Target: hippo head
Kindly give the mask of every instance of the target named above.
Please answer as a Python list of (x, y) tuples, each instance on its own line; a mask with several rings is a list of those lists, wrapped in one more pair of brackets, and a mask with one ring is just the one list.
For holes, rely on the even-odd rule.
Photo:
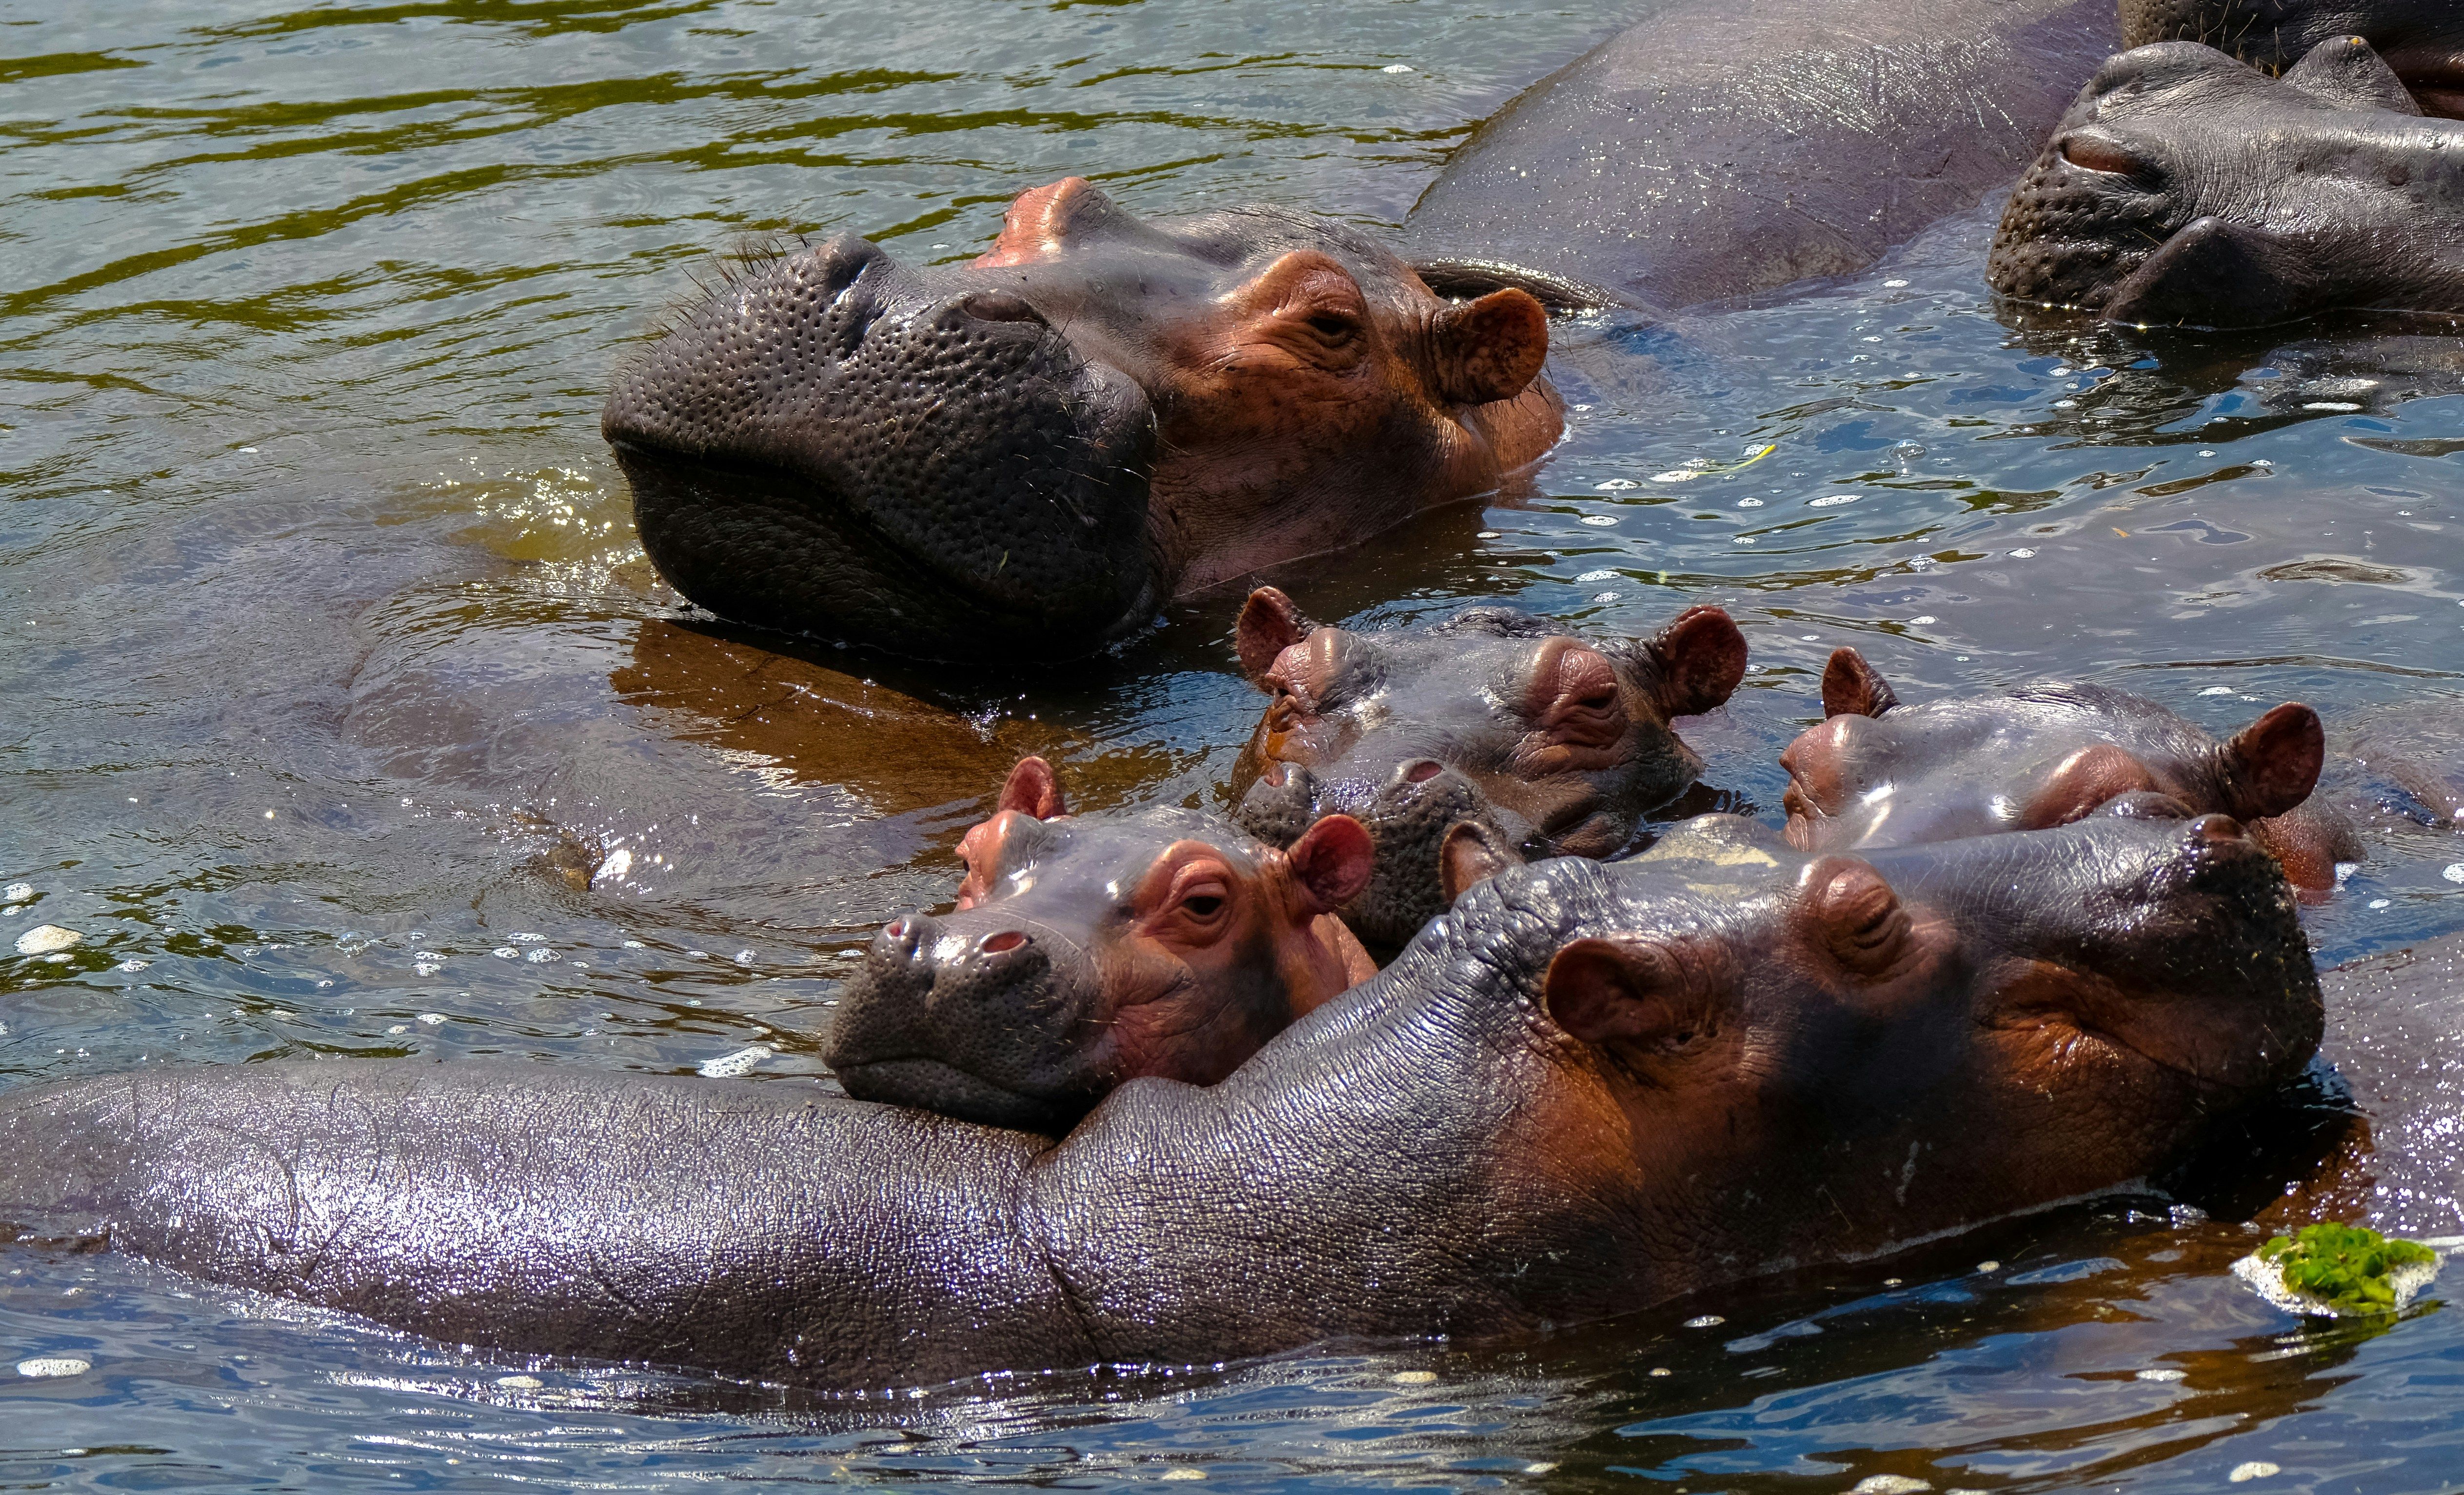
[(1344, 812), (1364, 822), (1376, 844), (1376, 871), (1343, 917), (1371, 948), (1397, 949), (1471, 883), (1519, 860), (1558, 855), (1606, 857), (1630, 844), (1641, 817), (1690, 786), (1703, 766), (1670, 723), (1722, 706), (1743, 677), (1747, 644), (1729, 617), (1716, 606), (1690, 607), (1653, 638), (1587, 640), (1518, 610), (1482, 606), (1426, 627), (1375, 633), (1309, 625), (1287, 595), (1269, 586), (1252, 593), (1237, 625), (1238, 652), (1249, 679), (1273, 696), (1233, 773), (1234, 819), (1268, 843), (1288, 844), (1321, 815)]
[[(1543, 1176), (1553, 1197), (1613, 1199), (1679, 1287), (1726, 1250), (1766, 1263), (1863, 1250), (2145, 1176), (2181, 1156), (2215, 1119), (2300, 1072), (2321, 1032), (2319, 989), (2290, 895), (2273, 861), (2224, 816), (2180, 821), (2095, 819), (2043, 831), (1853, 855), (1798, 853), (1732, 816), (1686, 822), (1636, 859), (1599, 866), (1561, 859), (1508, 870), (1471, 890), (1378, 979), (1461, 982), (1463, 969), (1506, 969), (1560, 1078), (1541, 1086), (1492, 1078), (1515, 1113), (1495, 1152)], [(1360, 1009), (1373, 987), (1313, 1022)]]
[(2144, 325), (2255, 326), (2343, 305), (2445, 312), (2464, 308), (2464, 124), (2421, 117), (2411, 97), (2364, 41), (2347, 37), (2322, 43), (2277, 79), (2206, 47), (2182, 41), (2143, 47), (2109, 59), (2085, 89), (2013, 194), (1990, 254), (1989, 278), (1996, 291), (2017, 299), (2091, 309), (2107, 319)]
[(1360, 824), (1337, 815), (1315, 824), (1287, 851), (1261, 846), (1215, 818), (1168, 806), (1094, 820), (1068, 817), (1048, 765), (1029, 757), (1013, 769), (994, 816), (970, 830), (959, 846), (967, 869), (953, 914), (906, 913), (885, 927), (844, 994), (825, 1057), (850, 1095), (938, 1111), (960, 1119), (1060, 1134), (1123, 1080), (1147, 1075), (1211, 1085), (1293, 1020), (1372, 973), (1375, 967), (1331, 912), (1356, 893), (1371, 873), (1371, 842)]
[(1783, 797), (1789, 843), (1808, 851), (1891, 846), (2063, 824), (2101, 810), (2182, 818), (2214, 812), (2248, 821), (2286, 815), (2308, 799), (2324, 758), (2323, 732), (2316, 713), (2301, 703), (2281, 703), (2222, 743), (2150, 699), (2092, 685), (2043, 684), (1998, 695), (1906, 705), (1855, 649), (1835, 650), (1822, 678), (1825, 722), (1801, 734), (1781, 755), (1791, 780)]
[(2321, 44), (2358, 36), (2382, 56), (2424, 114), (2464, 120), (2464, 9), (2450, 0), (2121, 0), (2124, 46), (2134, 48), (2166, 41), (2204, 42), (2271, 75), (2283, 73)]
[(743, 623), (861, 639), (906, 653), (967, 659), (1083, 653), (1145, 624), (1163, 601), (1282, 561), (1362, 539), (1428, 505), (1477, 495), (1543, 453), (1560, 431), (1559, 403), (1539, 374), (1548, 345), (1546, 312), (1520, 290), (1453, 303), (1433, 295), (1405, 263), (1347, 226), (1266, 207), (1235, 208), (1173, 221), (1143, 221), (1077, 177), (1020, 196), (994, 249), (965, 267), (911, 268), (854, 236), (790, 253), (736, 277), (620, 374), (602, 425), (633, 486), (641, 541), (662, 573), (691, 600)]

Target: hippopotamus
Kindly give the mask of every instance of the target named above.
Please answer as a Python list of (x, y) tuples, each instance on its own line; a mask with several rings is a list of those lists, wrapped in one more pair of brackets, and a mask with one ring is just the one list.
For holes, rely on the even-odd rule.
[(1404, 236), (1425, 278), (1450, 292), (1521, 284), (1558, 305), (1628, 304), (1659, 312), (1860, 270), (1941, 218), (1970, 209), (2020, 173), (2081, 84), (2120, 43), (2113, 0), (1793, 0), (1745, 5), (1729, 0), (1674, 0), (1518, 97), (1459, 148), (1406, 219)]
[(2358, 36), (2324, 40), (2277, 78), (2195, 42), (2167, 42), (2135, 49), (2107, 60), (2081, 93), (2011, 196), (1989, 256), (1989, 279), (1996, 292), (2020, 300), (2083, 308), (2114, 322), (2211, 327), (2260, 326), (2343, 305), (2439, 313), (2464, 309), (2464, 121), (2426, 118), (2397, 77)]
[(1061, 1141), (828, 1094), (812, 1086), (530, 1066), (332, 1061), (143, 1072), (20, 1089), (0, 1100), (0, 1216), (30, 1231), (92, 1239), (200, 1277), (494, 1351), (633, 1359), (827, 1388), (881, 1387), (1001, 1369), (1115, 1362), (1211, 1363), (1338, 1338), (1494, 1334), (1602, 1318), (1767, 1270), (1863, 1253), (2149, 1176), (2307, 1061), (2321, 1023), (2315, 974), (2280, 874), (2228, 819), (2116, 820), (1853, 857), (1794, 852), (1736, 817), (1713, 817), (1622, 865), (1564, 858), (1510, 868), (1476, 886), (1383, 972), (1292, 1024), (1216, 1086), (1131, 1080)]
[(2123, 45), (2130, 49), (2164, 41), (2191, 41), (2217, 48), (2262, 71), (2281, 74), (2323, 43), (2359, 36), (2386, 61), (2424, 114), (2464, 120), (2464, 9), (2450, 0), (2122, 0)]
[(2324, 759), (2324, 733), (2316, 712), (2299, 702), (2280, 703), (2222, 743), (2153, 700), (2091, 683), (2043, 682), (1994, 695), (1903, 705), (1892, 687), (1855, 649), (1842, 647), (1830, 657), (1821, 684), (1825, 721), (1798, 736), (1780, 756), (1790, 780), (1783, 796), (1788, 842), (1806, 850), (1862, 849), (2061, 824), (2101, 810), (2166, 816), (2221, 813), (2251, 823), (2254, 839), (2278, 856), (2296, 885), (2316, 891), (2334, 888), (2334, 862), (2359, 858), (2341, 821), (2301, 816)]
[(992, 250), (964, 267), (910, 267), (852, 235), (784, 254), (737, 275), (619, 373), (602, 427), (632, 486), (639, 537), (656, 568), (686, 597), (732, 620), (952, 660), (1083, 654), (1146, 627), (1165, 601), (1226, 583), (1266, 565), (1360, 541), (1426, 508), (1480, 495), (1545, 453), (1561, 433), (1561, 402), (1540, 373), (1549, 342), (1548, 313), (1524, 291), (1441, 300), (1393, 253), (1340, 223), (1261, 205), (1151, 222), (1076, 177), (1021, 194)]
[(1273, 697), (1236, 763), (1229, 789), (1235, 822), (1270, 844), (1288, 845), (1323, 814), (1348, 813), (1367, 824), (1377, 848), (1375, 873), (1342, 917), (1372, 950), (1391, 954), (1469, 885), (1512, 862), (1556, 855), (1606, 857), (1629, 846), (1640, 819), (1694, 784), (1704, 764), (1672, 729), (1672, 720), (1721, 707), (1742, 680), (1748, 647), (1734, 623), (1718, 606), (1688, 607), (1652, 638), (1585, 639), (1532, 614), (1498, 606), (1472, 607), (1434, 625), (1376, 633), (1313, 625), (1279, 588), (1253, 591), (1236, 624), (1236, 649), (1245, 675)]
[(1151, 1075), (1202, 1086), (1220, 1081), (1290, 1022), (1374, 973), (1375, 965), (1333, 912), (1370, 880), (1373, 851), (1366, 829), (1340, 814), (1317, 820), (1286, 851), (1265, 846), (1215, 816), (1166, 804), (1091, 818), (1070, 816), (1049, 764), (1030, 756), (1012, 770), (992, 817), (968, 830), (958, 848), (967, 869), (952, 915), (908, 912), (889, 922), (870, 946), (864, 968), (845, 987), (823, 1057), (849, 1094), (992, 1125), (1062, 1134), (1122, 1081)]

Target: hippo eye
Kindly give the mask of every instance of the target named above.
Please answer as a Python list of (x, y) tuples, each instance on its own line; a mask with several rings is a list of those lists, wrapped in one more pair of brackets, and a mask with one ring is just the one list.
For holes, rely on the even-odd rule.
[(1182, 908), (1193, 915), (1201, 919), (1213, 918), (1223, 908), (1225, 900), (1221, 896), (1211, 894), (1200, 894), (1185, 899)]
[(1330, 341), (1343, 341), (1355, 335), (1358, 330), (1356, 321), (1347, 314), (1331, 311), (1322, 311), (1306, 318), (1307, 324), (1321, 337)]

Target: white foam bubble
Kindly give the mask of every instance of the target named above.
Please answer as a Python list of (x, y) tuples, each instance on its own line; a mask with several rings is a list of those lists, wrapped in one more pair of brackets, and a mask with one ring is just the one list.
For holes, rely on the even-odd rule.
[(80, 933), (61, 926), (46, 924), (25, 931), (15, 939), (14, 948), (19, 955), (43, 955), (64, 951), (83, 942), (85, 936)]

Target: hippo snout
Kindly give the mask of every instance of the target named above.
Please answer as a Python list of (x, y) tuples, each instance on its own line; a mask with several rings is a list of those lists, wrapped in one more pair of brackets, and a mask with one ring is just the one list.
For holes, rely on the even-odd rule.
[(983, 916), (984, 911), (939, 918), (910, 912), (885, 926), (869, 950), (863, 970), (847, 985), (824, 1057), (852, 1097), (926, 1109), (985, 1124), (1041, 1131), (1061, 1131), (1089, 1106), (1094, 1086), (1084, 1031), (1095, 990), (1093, 965), (1072, 940), (1030, 921)]

